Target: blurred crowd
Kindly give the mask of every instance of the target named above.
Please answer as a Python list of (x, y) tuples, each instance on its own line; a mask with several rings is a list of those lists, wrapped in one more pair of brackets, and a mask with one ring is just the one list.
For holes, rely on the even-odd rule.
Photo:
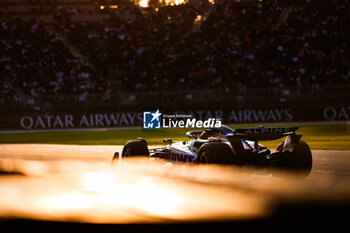
[(14, 97), (27, 96), (37, 97), (38, 96), (58, 96), (66, 94), (80, 95), (84, 93), (93, 93), (101, 89), (103, 83), (95, 76), (93, 71), (87, 64), (72, 56), (67, 46), (55, 36), (53, 32), (49, 32), (40, 21), (34, 19), (29, 22), (25, 22), (17, 18), (1, 18), (0, 34), (2, 35), (0, 45), (1, 76), (0, 85), (0, 91), (3, 100)]
[[(248, 87), (312, 87), (316, 92), (321, 86), (350, 83), (350, 29), (347, 25), (350, 20), (350, 3), (346, 0), (317, 1), (313, 0), (260, 0), (244, 1), (222, 0), (214, 4), (204, 1), (200, 4), (184, 4), (175, 6), (151, 7), (143, 9), (131, 4), (112, 9), (105, 12), (108, 16), (105, 20), (93, 21), (72, 20), (72, 16), (77, 15), (78, 9), (61, 7), (55, 10), (52, 23), (48, 26), (36, 19), (25, 22), (14, 16), (1, 16), (0, 71), (0, 99), (12, 98), (22, 94), (31, 96), (46, 95), (63, 96), (67, 94), (79, 95), (81, 102), (88, 94), (109, 93), (121, 91), (153, 91), (219, 89), (230, 91), (243, 90)], [(68, 47), (67, 43), (77, 49), (93, 67), (75, 56)], [(66, 43), (59, 39), (57, 35), (61, 36)]]

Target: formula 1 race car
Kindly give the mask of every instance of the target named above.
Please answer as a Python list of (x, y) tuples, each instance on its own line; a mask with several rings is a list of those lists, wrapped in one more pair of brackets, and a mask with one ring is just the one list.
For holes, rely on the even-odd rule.
[[(159, 148), (155, 148), (149, 149), (147, 143), (144, 139), (140, 138), (136, 141), (128, 141), (124, 146), (122, 152), (122, 158), (137, 156), (146, 156), (169, 159), (174, 162), (186, 162), (200, 164), (224, 164), (247, 165), (258, 167), (265, 167), (280, 168), (298, 172), (306, 176), (310, 173), (312, 166), (312, 156), (311, 151), (307, 143), (300, 140), (303, 135), (298, 135), (294, 132), (300, 127), (280, 128), (265, 128), (263, 127), (233, 130), (225, 125), (218, 128), (212, 128), (201, 131), (190, 131), (185, 134), (190, 139), (187, 141), (173, 142), (172, 139), (162, 139), (170, 145)], [(258, 143), (258, 141), (276, 140), (286, 136), (285, 141), (280, 143), (276, 150), (272, 152), (264, 146)], [(117, 152), (114, 157), (119, 156)]]

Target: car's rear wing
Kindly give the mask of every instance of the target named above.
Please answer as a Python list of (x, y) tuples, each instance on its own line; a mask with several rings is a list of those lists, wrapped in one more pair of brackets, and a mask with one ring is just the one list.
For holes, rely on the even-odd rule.
[(281, 127), (271, 128), (257, 127), (259, 128), (241, 129), (236, 129), (233, 134), (227, 136), (227, 138), (235, 149), (236, 150), (242, 152), (244, 151), (241, 140), (255, 141), (254, 149), (258, 150), (258, 141), (263, 141), (274, 140), (279, 139), (283, 137), (287, 137), (284, 143), (283, 150), (293, 150), (294, 147), (298, 142), (303, 135), (296, 135), (295, 133), (300, 127)]
[(271, 128), (257, 127), (259, 128), (237, 129), (235, 130), (233, 135), (242, 139), (252, 141), (261, 141), (274, 140), (290, 135), (295, 134), (295, 131), (299, 129), (299, 127), (283, 127)]

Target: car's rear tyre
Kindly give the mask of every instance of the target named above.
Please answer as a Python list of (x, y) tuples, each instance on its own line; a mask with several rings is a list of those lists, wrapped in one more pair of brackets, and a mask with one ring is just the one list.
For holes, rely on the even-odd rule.
[(234, 161), (234, 156), (230, 148), (227, 144), (219, 142), (212, 142), (210, 143), (206, 143), (201, 146), (197, 157), (197, 163), (200, 164), (233, 164), (235, 160)]
[(139, 156), (149, 156), (149, 152), (147, 144), (145, 141), (128, 141), (124, 146), (122, 153), (122, 158), (125, 158)]
[(303, 176), (307, 176), (310, 174), (312, 167), (312, 154), (310, 148), (306, 142), (304, 141), (299, 141), (291, 154), (289, 154), (287, 161), (287, 167), (291, 170), (298, 173), (298, 174)]
[(281, 142), (276, 149), (276, 151), (282, 152), (284, 146), (284, 142)]

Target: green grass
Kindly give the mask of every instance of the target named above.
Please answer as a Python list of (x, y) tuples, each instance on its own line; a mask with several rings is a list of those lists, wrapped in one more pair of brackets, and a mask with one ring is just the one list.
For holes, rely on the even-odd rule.
[[(297, 133), (303, 135), (302, 140), (306, 141), (312, 149), (333, 150), (350, 150), (350, 129), (349, 125), (341, 124), (337, 125), (331, 124), (333, 125), (309, 125), (301, 126)], [(269, 148), (276, 148), (280, 141), (281, 140), (272, 141), (262, 143)]]
[[(175, 141), (188, 140), (185, 136), (185, 132), (191, 129), (167, 129), (153, 130), (131, 129), (124, 129), (122, 130), (109, 130), (103, 131), (99, 130), (89, 131), (51, 132), (10, 133), (0, 133), (0, 144), (11, 143), (23, 143), (46, 144), (67, 144), (90, 145), (123, 145), (126, 141), (135, 139), (139, 137), (145, 138), (149, 144), (162, 144), (162, 138), (171, 138)], [(346, 150), (350, 150), (350, 129), (349, 125), (341, 124), (335, 125), (309, 125), (301, 126), (297, 133), (303, 135), (303, 139), (309, 144), (312, 149)], [(261, 143), (270, 148), (276, 148), (279, 143), (282, 139), (279, 140), (263, 142)], [(244, 128), (244, 126), (240, 126), (239, 128)]]

